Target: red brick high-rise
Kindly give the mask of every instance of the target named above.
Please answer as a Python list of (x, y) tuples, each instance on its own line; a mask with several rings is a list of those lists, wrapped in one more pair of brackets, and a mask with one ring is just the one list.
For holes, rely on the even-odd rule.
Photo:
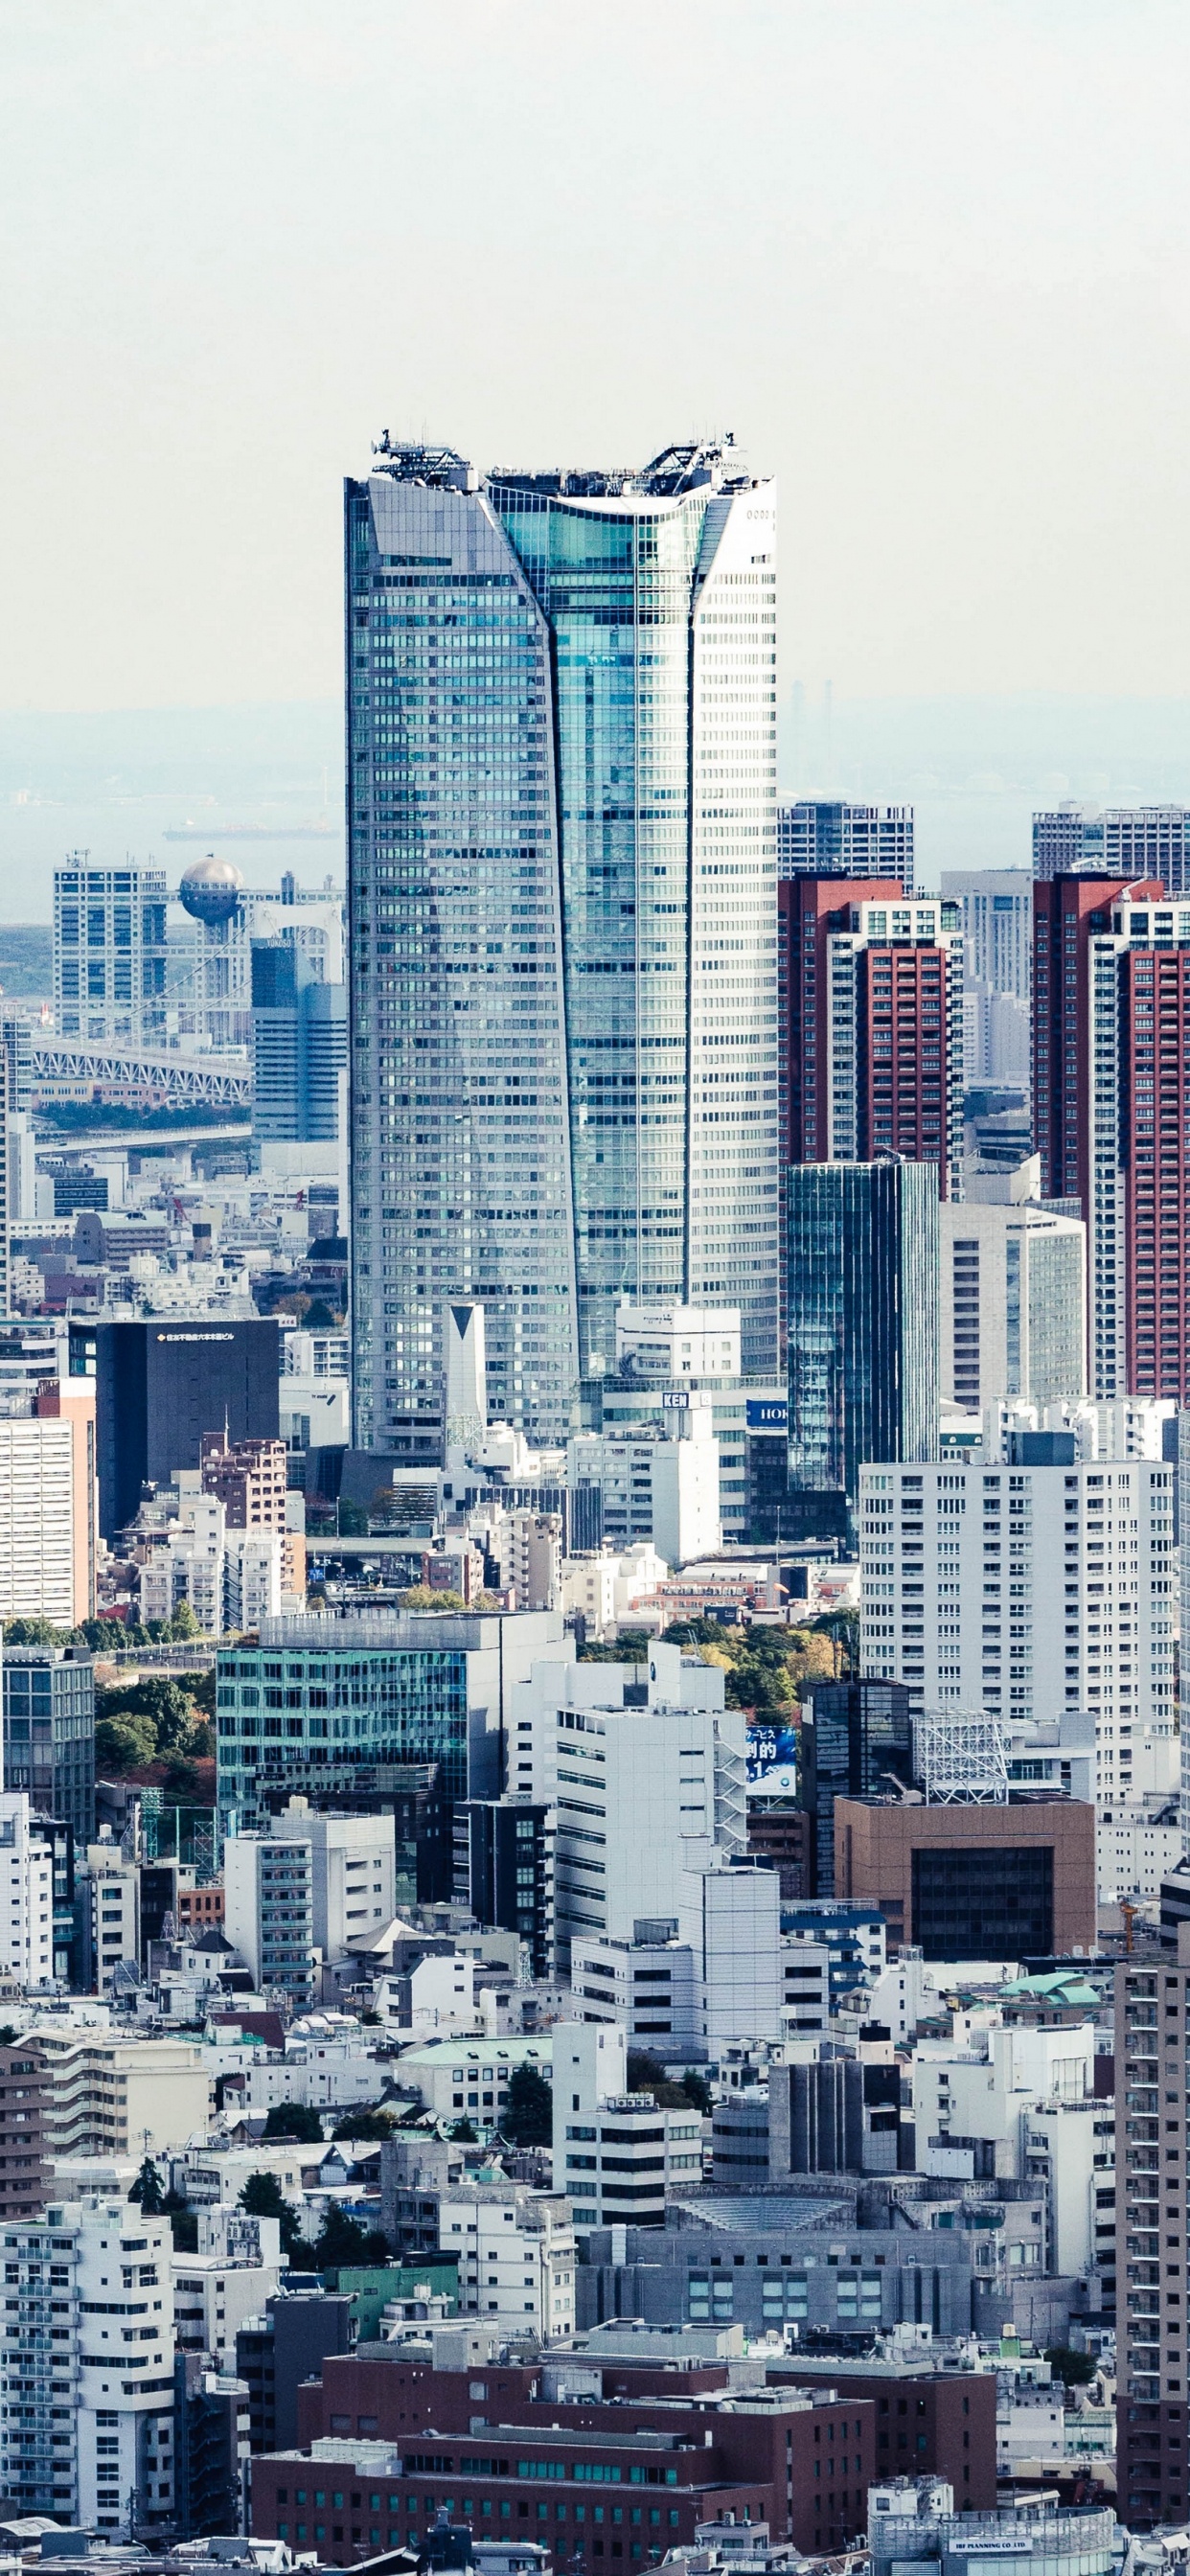
[(1169, 900), (1156, 882), (1068, 875), (1034, 887), (1034, 1118), (1044, 1197), (1075, 1200), (1088, 1228), (1089, 1355), (1092, 1393), (1102, 1399), (1130, 1393), (1190, 1399), (1190, 1202), (1188, 1086), (1190, 1079), (1190, 905)]
[(962, 1147), (962, 944), (953, 910), (934, 897), (905, 896), (897, 880), (806, 876), (779, 883), (780, 1107), (786, 1163), (871, 1159), (885, 1149), (938, 1164), (941, 1196), (955, 1194)]

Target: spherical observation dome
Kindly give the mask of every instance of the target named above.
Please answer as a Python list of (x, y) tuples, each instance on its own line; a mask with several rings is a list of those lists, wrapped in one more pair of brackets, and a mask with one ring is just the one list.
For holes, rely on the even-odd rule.
[(193, 918), (205, 924), (217, 924), (231, 919), (236, 911), (245, 881), (241, 871), (231, 862), (211, 854), (195, 861), (184, 873), (179, 889), (179, 898), (184, 909)]

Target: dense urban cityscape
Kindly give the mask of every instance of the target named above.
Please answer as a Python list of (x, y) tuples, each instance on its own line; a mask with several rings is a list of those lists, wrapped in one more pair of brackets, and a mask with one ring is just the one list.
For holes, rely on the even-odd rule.
[(756, 2575), (1013, 2562), (1085, 2576), (1185, 2557), (1190, 1778), (1178, 1768), (1179, 1527), (1190, 1469), (1190, 809), (1039, 810), (1017, 867), (919, 878), (912, 807), (776, 795), (777, 492), (731, 439), (673, 445), (638, 471), (500, 471), (385, 433), (344, 495), (348, 880), (249, 889), (233, 856), (62, 854), (46, 989), (4, 1001), (0, 1518), (4, 1739), (0, 2201), (9, 2329), (0, 2351), (3, 2546), (50, 2555), (601, 2576), (600, 2560)]

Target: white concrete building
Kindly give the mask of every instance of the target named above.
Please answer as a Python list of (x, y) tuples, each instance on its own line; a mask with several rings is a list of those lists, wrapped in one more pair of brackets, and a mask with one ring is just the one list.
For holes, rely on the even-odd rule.
[(53, 1922), (53, 1854), (42, 1836), (33, 1828), (30, 1799), (25, 1792), (0, 1792), (0, 1968), (26, 1989), (51, 1984), (54, 1971)]
[(584, 1518), (583, 1492), (599, 1494), (599, 1537), (618, 1547), (651, 1543), (670, 1567), (717, 1552), (723, 1541), (720, 1508), (720, 1450), (714, 1427), (714, 1400), (708, 1392), (693, 1388), (675, 1390), (671, 1403), (663, 1393), (661, 1419), (637, 1424), (606, 1421), (604, 1431), (578, 1433), (568, 1443), (566, 1472), (574, 1527), (582, 1533)]
[(101, 1993), (110, 1986), (113, 1972), (118, 1965), (140, 1966), (141, 1948), (139, 1865), (123, 1856), (120, 1846), (111, 1840), (88, 1845), (84, 1867), (79, 1876), (79, 1897), (85, 1908), (90, 1941), (84, 1965), (89, 1965), (95, 1990)]
[(679, 1904), (679, 1937), (692, 1951), (697, 1982), (702, 2042), (712, 2056), (733, 2040), (777, 2038), (785, 1999), (778, 1872), (751, 1862), (728, 1861), (717, 1851), (707, 1865), (683, 1873)]
[(584, 2021), (614, 2021), (623, 2025), (629, 2039), (665, 2060), (700, 2052), (702, 2011), (693, 1949), (664, 1923), (652, 1925), (638, 1920), (633, 1940), (612, 1938), (606, 1934), (576, 1935), (571, 1943), (571, 1989)]
[(701, 2173), (701, 2122), (697, 2114), (659, 2109), (650, 2096), (626, 2091), (626, 2035), (620, 2023), (563, 2022), (554, 2026), (553, 2179), (571, 2203), (576, 2233), (621, 2222), (637, 2226), (662, 2223), (667, 2184), (696, 2180)]
[(555, 1918), (559, 1955), (565, 1964), (574, 1933), (603, 1933), (631, 1941), (638, 1918), (677, 1919), (683, 1870), (697, 1865), (715, 1845), (743, 1853), (746, 1838), (744, 1721), (725, 1706), (723, 1672), (685, 1657), (677, 1646), (659, 1644), (651, 1650), (644, 1708), (624, 1698), (639, 1688), (636, 1667), (604, 1664), (540, 1665), (513, 1692), (508, 1789), (556, 1807)]
[(1095, 1715), (1098, 1811), (1104, 1819), (1120, 1803), (1165, 1794), (1175, 1785), (1177, 1754), (1172, 1674), (1173, 1540), (1171, 1467), (1133, 1460), (1099, 1465), (988, 1468), (941, 1465), (864, 1467), (860, 1475), (862, 1669), (905, 1682), (920, 1710), (985, 1710), (1008, 1719), (1082, 1709)]
[[(234, 2226), (223, 2231), (226, 2241), (215, 2249), (171, 2256), (176, 2340), (180, 2350), (205, 2351), (234, 2367), (236, 2330), (264, 2308), (267, 2298), (278, 2289), (280, 2274), (279, 2248), (275, 2247), (270, 2260), (261, 2261), (259, 2243), (251, 2237), (254, 2222), (242, 2214), (244, 2228), (238, 2241)], [(278, 2236), (279, 2221), (263, 2222)]]
[(1180, 1863), (1185, 1847), (1179, 1797), (1176, 1793), (1167, 1798), (1153, 1798), (1144, 1802), (1118, 1804), (1096, 1824), (1097, 1885), (1102, 1898), (1156, 1897), (1163, 1882)]
[(976, 1412), (1002, 1399), (1041, 1403), (1082, 1397), (1086, 1386), (1086, 1230), (1081, 1220), (1053, 1213), (1031, 1197), (1016, 1205), (945, 1201), (940, 1206), (941, 1320), (940, 1391), (942, 1400)]
[(568, 2338), (574, 2331), (576, 2246), (570, 2211), (565, 2195), (534, 2191), (512, 2184), (460, 2184), (436, 2194), (441, 2249), (459, 2252), (459, 2312), (495, 2319), (509, 2329), (536, 2332), (543, 2340)]
[(376, 2061), (376, 2033), (357, 2024), (340, 2035), (320, 2033), (299, 2023), (286, 2037), (283, 2051), (258, 2049), (242, 2053), (232, 2071), (244, 2077), (237, 2097), (246, 2109), (266, 2111), (288, 2100), (311, 2108), (339, 2110), (376, 2101), (383, 2090), (389, 2069)]
[(204, 1633), (211, 1636), (258, 1627), (262, 1619), (279, 1616), (284, 1606), (285, 1536), (279, 1531), (227, 1527), (224, 1502), (201, 1492), (182, 1491), (179, 1516), (141, 1568), (139, 1583), (141, 1618), (168, 1620), (183, 1601), (188, 1604)]
[(0, 1619), (41, 1618), (68, 1629), (76, 1619), (76, 1442), (72, 1421), (64, 1417), (0, 1418)]
[(561, 1599), (562, 1521), (560, 1514), (517, 1510), (501, 1516), (494, 1534), (502, 1590), (512, 1589), (518, 1609), (549, 1610), (558, 1607)]
[(959, 905), (964, 944), (965, 1077), (969, 1083), (1029, 1081), (1030, 1019), (1033, 936), (1031, 875), (1024, 870), (942, 871), (939, 882), (943, 899)]
[(412, 1967), (376, 1977), (372, 1992), (372, 2007), (383, 2024), (394, 2026), (400, 2033), (427, 2036), (435, 2032), (467, 2034), (483, 2027), (474, 1990), (475, 1959), (458, 1950), (421, 1957)]
[(639, 1305), (625, 1299), (617, 1309), (615, 1320), (615, 1362), (617, 1371), (669, 1383), (688, 1378), (695, 1380), (739, 1378), (741, 1367), (741, 1320), (739, 1308), (706, 1309), (666, 1303)]
[(781, 1944), (781, 1997), (780, 2028), (782, 2037), (791, 2038), (807, 2033), (826, 2032), (829, 2026), (831, 1953), (827, 1945), (790, 1937)]
[(1007, 1463), (1014, 1431), (1067, 1431), (1074, 1437), (1076, 1458), (1081, 1464), (1137, 1457), (1160, 1461), (1165, 1457), (1166, 1426), (1178, 1413), (1173, 1399), (1125, 1396), (1112, 1399), (1084, 1398), (1078, 1402), (1027, 1403), (1021, 1398), (984, 1405), (982, 1413), (982, 1459), (987, 1465)]
[(301, 2009), (314, 2001), (316, 1977), (312, 1849), (310, 1836), (274, 1834), (229, 1836), (224, 1850), (225, 1924), (227, 1936), (248, 1965), (258, 1991), (282, 1987)]
[(45, 2119), (46, 2152), (56, 2170), (60, 2160), (83, 2156), (133, 2156), (138, 2167), (146, 2153), (155, 2158), (205, 2135), (212, 2109), (211, 2083), (201, 2047), (182, 2039), (128, 2037), (48, 2018), (30, 2027), (43, 2059), (48, 2098)]
[(131, 2537), (131, 2512), (139, 2535), (174, 2521), (172, 2239), (168, 2219), (144, 2218), (136, 2205), (98, 2192), (81, 2201), (52, 2205), (43, 2217), (11, 2228), (4, 2251), (9, 2331), (0, 2350), (0, 2470), (6, 2494), (24, 2510), (43, 2512), (111, 2539)]
[(392, 2071), (397, 2090), (417, 2095), (435, 2118), (457, 2120), (466, 2117), (482, 2138), (496, 2127), (507, 2101), (509, 2079), (514, 2069), (527, 2064), (549, 2081), (552, 2071), (552, 2031), (527, 2037), (451, 2037), (421, 2041), (402, 2051)]
[(635, 1610), (651, 1602), (659, 1584), (666, 1581), (670, 1569), (649, 1540), (616, 1553), (606, 1552), (565, 1557), (560, 1565), (560, 1605), (567, 1617), (581, 1611), (589, 1634), (600, 1638), (620, 1624), (632, 1625)]
[(285, 1607), (286, 1542), (282, 1531), (234, 1529), (226, 1531), (224, 1551), (222, 1632), (257, 1631), (263, 1618), (279, 1616)]
[(341, 1957), (353, 1944), (357, 1947), (391, 1923), (396, 1910), (395, 1820), (391, 1816), (347, 1815), (315, 1812), (304, 1797), (293, 1797), (272, 1822), (273, 1842), (305, 1843), (310, 1851), (313, 1943), (326, 1960)]

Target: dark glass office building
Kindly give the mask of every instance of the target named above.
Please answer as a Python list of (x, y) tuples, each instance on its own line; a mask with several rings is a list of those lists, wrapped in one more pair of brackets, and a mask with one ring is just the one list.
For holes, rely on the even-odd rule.
[(459, 1801), (454, 1813), (455, 1901), (468, 1906), (480, 1924), (515, 1930), (528, 1949), (533, 1977), (548, 1977), (553, 1964), (554, 1831), (551, 1809), (531, 1802)]
[(63, 1649), (6, 1646), (3, 1658), (4, 1778), (8, 1790), (27, 1792), (35, 1811), (68, 1827), (75, 1844), (85, 1846), (95, 1834), (95, 1692), (92, 1656)]
[(930, 1460), (937, 1455), (939, 1411), (939, 1232), (937, 1167), (889, 1156), (870, 1163), (824, 1163), (791, 1168), (787, 1177), (787, 1279), (790, 1490), (809, 1535), (817, 1513), (833, 1535), (842, 1511), (854, 1512), (861, 1463)]
[(272, 1319), (229, 1320), (175, 1316), (135, 1321), (70, 1323), (69, 1374), (92, 1377), (96, 1385), (100, 1533), (111, 1543), (136, 1515), (145, 1483), (168, 1484), (178, 1469), (198, 1468), (203, 1433), (226, 1430), (229, 1440), (279, 1437), (279, 1326)]
[(912, 1729), (910, 1695), (905, 1685), (879, 1679), (861, 1679), (819, 1686), (813, 1691), (801, 1730), (803, 1798), (811, 1819), (812, 1892), (816, 1897), (835, 1894), (834, 1815), (836, 1797), (886, 1793), (896, 1781), (912, 1786)]

